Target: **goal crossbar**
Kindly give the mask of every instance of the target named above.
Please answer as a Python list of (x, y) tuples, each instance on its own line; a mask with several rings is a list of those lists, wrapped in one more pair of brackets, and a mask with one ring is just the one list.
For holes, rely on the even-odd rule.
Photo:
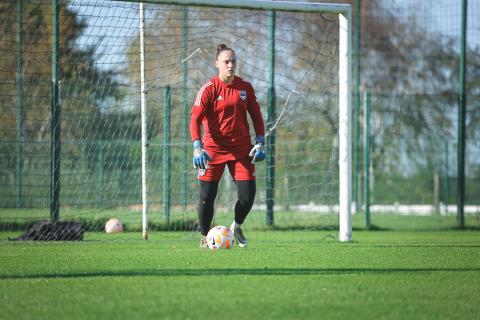
[(325, 3), (294, 2), (290, 1), (243, 0), (142, 0), (119, 0), (125, 2), (139, 2), (157, 4), (189, 6), (210, 7), (233, 8), (243, 9), (262, 10), (288, 11), (293, 12), (307, 12), (326, 13), (350, 15), (351, 13), (351, 5), (347, 4)]

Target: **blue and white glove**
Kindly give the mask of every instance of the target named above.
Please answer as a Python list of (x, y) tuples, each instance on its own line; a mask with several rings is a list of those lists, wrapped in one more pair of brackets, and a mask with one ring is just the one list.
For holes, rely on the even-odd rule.
[(211, 159), (207, 152), (203, 149), (202, 141), (198, 140), (194, 140), (193, 143), (194, 150), (193, 151), (193, 164), (194, 168), (205, 169), (209, 168), (208, 167), (208, 163)]
[(252, 158), (252, 162), (251, 163), (253, 164), (258, 161), (262, 161), (264, 160), (266, 156), (265, 151), (265, 140), (264, 136), (260, 135), (256, 136), (256, 144), (251, 150), (248, 157)]

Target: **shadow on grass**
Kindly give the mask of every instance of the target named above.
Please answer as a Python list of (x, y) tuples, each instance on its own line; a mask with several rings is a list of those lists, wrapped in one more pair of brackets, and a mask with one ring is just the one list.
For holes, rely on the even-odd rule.
[[(166, 223), (148, 223), (148, 231), (187, 231), (198, 230), (198, 224), (197, 220), (188, 219), (184, 220), (177, 220)], [(85, 229), (85, 232), (103, 232), (108, 218), (103, 218), (99, 219), (79, 219), (75, 220), (83, 225)], [(6, 222), (2, 224), (2, 231), (24, 231), (30, 229), (34, 224), (41, 220), (26, 220), (24, 221), (18, 221)], [(125, 224), (124, 227), (125, 231), (138, 232), (142, 232), (142, 225), (137, 225)]]
[(448, 230), (452, 230), (467, 231), (480, 231), (480, 226), (467, 226), (463, 227), (455, 226), (453, 227), (452, 227)]
[[(411, 227), (407, 226), (401, 227), (386, 227), (373, 224), (368, 228), (364, 227), (353, 226), (351, 231), (418, 231), (422, 232), (423, 231), (480, 231), (480, 226), (466, 226), (462, 228), (457, 226), (446, 226), (424, 227)], [(286, 226), (268, 226), (252, 227), (251, 230), (266, 231), (337, 231), (340, 227), (337, 225), (310, 225), (306, 226), (298, 225), (288, 225)]]
[[(337, 231), (340, 227), (337, 225), (309, 225), (305, 226), (299, 225), (287, 225), (285, 226), (268, 226), (254, 227), (250, 228), (253, 230), (266, 231)], [(352, 227), (352, 231), (363, 231), (367, 230), (374, 231), (390, 231), (394, 229), (380, 227), (378, 226), (372, 225), (369, 230), (363, 227)]]
[[(355, 225), (351, 227), (354, 232), (359, 231), (480, 231), (480, 226), (478, 222), (472, 225), (467, 225), (462, 228), (455, 225), (435, 225), (427, 226), (397, 225), (388, 224), (388, 226), (383, 226), (376, 224), (371, 224), (370, 227)], [(308, 225), (300, 225), (292, 224), (268, 226), (269, 225), (250, 225), (249, 230), (266, 231), (272, 230), (277, 231), (336, 231), (340, 228), (337, 223), (323, 224), (319, 222)], [(173, 220), (168, 223), (155, 223), (149, 222), (148, 227), (149, 231), (194, 231), (198, 230), (198, 221), (194, 219)], [(84, 227), (86, 232), (103, 232), (105, 224), (108, 218), (88, 219), (81, 218), (74, 220), (81, 223)], [(26, 219), (24, 220), (2, 222), (2, 231), (24, 231), (30, 228), (38, 220), (32, 220)], [(141, 232), (142, 228), (140, 224), (127, 224), (123, 225), (126, 232)]]
[(480, 226), (466, 226), (462, 228), (457, 226), (447, 226), (425, 227), (384, 227), (371, 224), (370, 228), (364, 227), (352, 227), (352, 231), (480, 231)]
[(480, 268), (393, 268), (389, 269), (373, 268), (297, 268), (255, 268), (253, 269), (169, 269), (147, 270), (113, 271), (78, 272), (49, 274), (51, 273), (37, 274), (13, 275), (0, 275), (0, 280), (14, 279), (67, 278), (107, 277), (130, 277), (155, 276), (164, 277), (187, 276), (233, 276), (237, 275), (268, 276), (272, 275), (279, 276), (304, 275), (338, 275), (361, 274), (385, 274), (404, 273), (408, 274), (419, 273), (444, 272), (479, 272)]

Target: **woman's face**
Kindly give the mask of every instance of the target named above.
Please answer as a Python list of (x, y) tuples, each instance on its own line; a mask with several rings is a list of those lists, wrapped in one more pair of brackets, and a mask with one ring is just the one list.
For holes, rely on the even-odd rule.
[(222, 80), (227, 80), (232, 79), (235, 74), (236, 66), (236, 59), (235, 54), (233, 51), (229, 50), (223, 50), (218, 56), (216, 62), (216, 67), (217, 67), (219, 71), (219, 75)]

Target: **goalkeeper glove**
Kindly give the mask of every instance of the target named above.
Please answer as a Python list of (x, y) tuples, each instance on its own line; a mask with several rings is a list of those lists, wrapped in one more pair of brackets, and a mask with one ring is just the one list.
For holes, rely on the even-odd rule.
[(258, 161), (262, 161), (264, 160), (266, 156), (265, 151), (265, 140), (264, 136), (260, 135), (256, 136), (256, 144), (251, 150), (248, 157), (252, 158), (252, 162), (251, 163), (253, 164)]
[(207, 152), (203, 149), (202, 141), (198, 140), (194, 140), (193, 143), (194, 150), (193, 151), (193, 164), (194, 168), (205, 169), (209, 168), (208, 167), (208, 163), (211, 159)]

